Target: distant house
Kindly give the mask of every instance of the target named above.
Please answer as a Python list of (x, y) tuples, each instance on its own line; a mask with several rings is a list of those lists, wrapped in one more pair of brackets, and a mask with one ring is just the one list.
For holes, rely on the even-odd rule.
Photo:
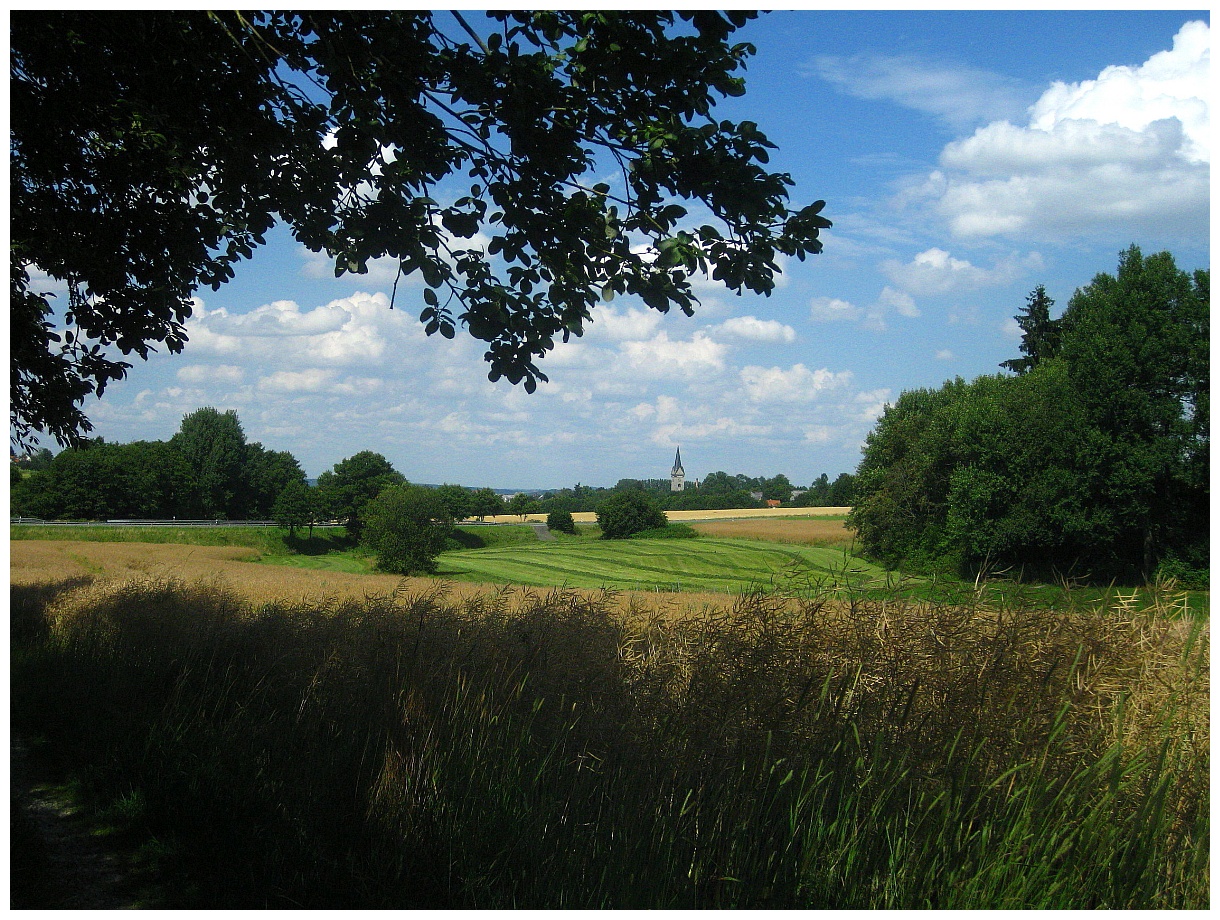
[(772, 508), (781, 507), (781, 501), (776, 499), (770, 499), (766, 501), (767, 507)]

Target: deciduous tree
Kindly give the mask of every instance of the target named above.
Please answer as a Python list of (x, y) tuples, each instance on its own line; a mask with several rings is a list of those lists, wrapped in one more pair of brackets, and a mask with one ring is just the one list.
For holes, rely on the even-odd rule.
[(497, 493), (490, 488), (486, 487), (477, 490), (473, 495), (473, 505), (471, 513), (482, 520), (489, 516), (494, 516), (505, 512), (505, 503)]
[(281, 527), (288, 528), (290, 537), (294, 535), (297, 528), (309, 526), (311, 535), (315, 519), (315, 510), (313, 498), (313, 490), (302, 480), (292, 480), (286, 485), (277, 498), (271, 512), (272, 519)]
[(192, 470), (201, 512), (209, 518), (228, 518), (238, 516), (238, 508), (245, 489), (245, 467), (248, 453), (245, 433), (235, 410), (220, 411), (212, 407), (204, 407), (185, 415), (178, 431), (169, 442), (183, 454)]
[(244, 492), (241, 503), (243, 516), (253, 519), (262, 519), (273, 516), (272, 510), (279, 496), (292, 484), (307, 486), (306, 476), (298, 461), (290, 452), (269, 450), (260, 443), (255, 442), (247, 445), (244, 469)]
[(453, 523), (441, 498), (434, 489), (408, 484), (398, 484), (386, 488), (366, 506), (362, 541), (377, 554), (377, 565), (380, 570), (404, 575), (433, 573), (436, 568), (436, 559), (443, 550)]
[(474, 497), (471, 491), (459, 485), (451, 484), (443, 484), (436, 489), (437, 493), (445, 505), (449, 517), (456, 522), (464, 520), (474, 515)]
[(519, 515), (524, 519), (527, 515), (540, 512), (542, 506), (539, 499), (526, 493), (517, 493), (512, 496), (505, 509), (508, 513)]
[(381, 492), (390, 486), (406, 484), (406, 480), (383, 455), (370, 451), (362, 451), (335, 464), (333, 470), (323, 472), (318, 480), (318, 488), (329, 513), (344, 523), (348, 533), (354, 540), (360, 541), (364, 509)]

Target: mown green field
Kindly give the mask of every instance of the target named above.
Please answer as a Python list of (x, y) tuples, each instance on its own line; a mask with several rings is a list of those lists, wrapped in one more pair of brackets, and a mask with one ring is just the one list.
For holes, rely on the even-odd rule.
[(757, 588), (784, 587), (822, 577), (841, 581), (846, 573), (858, 585), (884, 584), (886, 570), (849, 555), (841, 548), (800, 546), (741, 539), (698, 539), (683, 540), (661, 539), (637, 539), (626, 541), (579, 540), (515, 545), (446, 552), (440, 558), (438, 575), (458, 580), (538, 586), (736, 593)]

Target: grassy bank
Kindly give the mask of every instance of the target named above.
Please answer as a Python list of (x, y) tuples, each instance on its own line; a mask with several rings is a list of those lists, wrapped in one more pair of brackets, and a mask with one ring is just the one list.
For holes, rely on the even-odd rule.
[(369, 907), (1175, 908), (1209, 906), (1208, 624), (1165, 616), (1168, 608), (1052, 610), (805, 595), (797, 603), (750, 593), (725, 606), (663, 615), (642, 606), (620, 615), (608, 596), (522, 590), (448, 596), (437, 590), (325, 604), (250, 604), (217, 585), (148, 578), (120, 583), (12, 587), (12, 726), (79, 773), (86, 796), (159, 845), (173, 907)]
[(291, 535), (279, 527), (147, 526), (89, 525), (22, 525), (10, 525), (10, 540), (75, 541), (113, 543), (144, 543), (162, 545), (246, 547), (271, 556), (306, 555), (323, 555), (348, 549), (350, 543), (343, 528), (316, 528), (311, 537), (306, 529)]

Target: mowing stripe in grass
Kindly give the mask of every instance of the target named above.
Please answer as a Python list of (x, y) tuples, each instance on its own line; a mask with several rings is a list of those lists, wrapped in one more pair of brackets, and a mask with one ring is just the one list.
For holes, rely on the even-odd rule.
[(849, 566), (871, 580), (884, 580), (884, 571), (849, 556), (842, 548), (785, 546), (738, 539), (701, 539), (697, 541), (643, 540), (521, 545), (449, 552), (441, 556), (442, 574), (462, 578), (530, 584), (535, 586), (566, 585), (577, 587), (670, 587), (677, 583), (688, 590), (736, 591), (787, 580), (791, 575), (822, 576), (837, 575)]

